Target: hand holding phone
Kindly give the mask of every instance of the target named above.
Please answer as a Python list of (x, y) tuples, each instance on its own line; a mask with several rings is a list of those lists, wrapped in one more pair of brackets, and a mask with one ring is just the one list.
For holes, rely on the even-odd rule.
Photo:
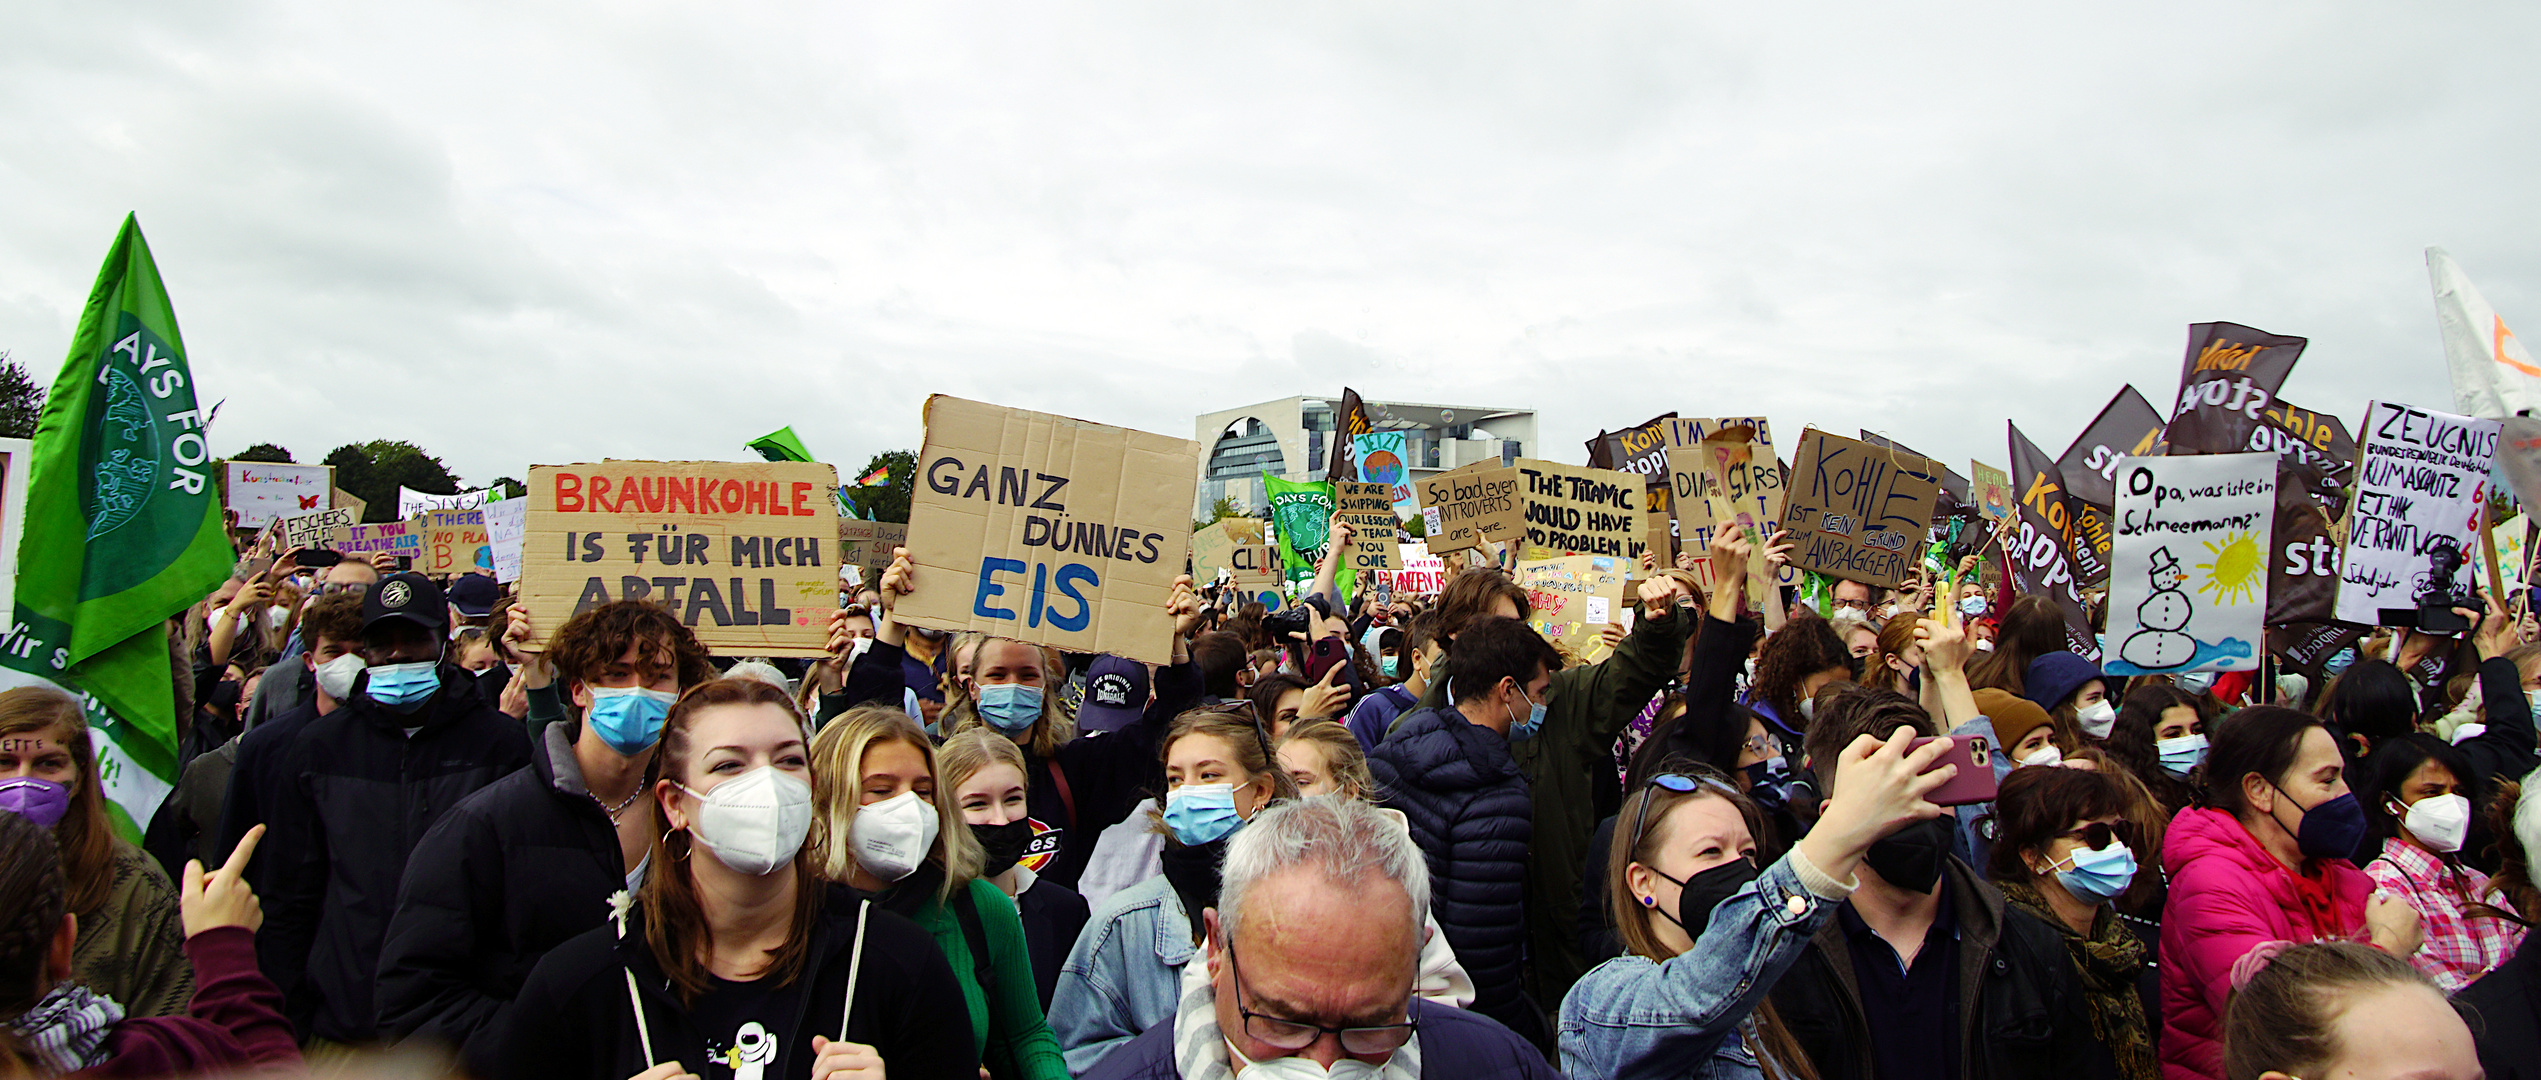
[[(1998, 782), (1993, 762), (1995, 752), (1988, 737), (1979, 735), (1955, 736), (1951, 745), (1925, 772), (1932, 772), (1944, 765), (1957, 765), (1957, 774), (1923, 797), (1938, 806), (1955, 806), (1989, 802), (1997, 796)], [(1931, 737), (1921, 737), (1914, 740), (1908, 750), (1917, 750), (1937, 740)]]

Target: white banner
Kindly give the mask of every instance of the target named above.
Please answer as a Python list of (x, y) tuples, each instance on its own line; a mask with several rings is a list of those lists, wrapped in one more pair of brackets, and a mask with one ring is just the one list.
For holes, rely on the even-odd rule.
[(238, 528), (262, 529), (275, 519), (331, 509), (332, 470), (330, 466), (231, 461), (225, 463), (225, 506), (239, 515)]
[(2526, 410), (2541, 409), (2541, 369), (2444, 249), (2430, 246), (2427, 250), (2428, 267), (2458, 411), (2471, 416), (2498, 420)]
[(486, 503), (482, 509), (492, 557), (494, 575), (499, 583), (508, 583), (518, 580), (521, 570), (526, 521), (529, 499), (512, 499)]
[(2115, 474), (2115, 513), (2104, 669), (2114, 675), (2257, 670), (2264, 631), (2277, 464), (2272, 452), (2121, 458)]
[(2413, 619), (2384, 618), (2384, 611), (2462, 605), (2475, 595), (2475, 584), (2467, 571), (2487, 499), (2486, 487), (2500, 439), (2499, 422), (2371, 401), (2359, 438), (2360, 454), (2334, 618), (2367, 625), (2414, 625)]
[(410, 519), (434, 510), (476, 510), (488, 503), (489, 490), (465, 491), (450, 495), (439, 495), (415, 491), (401, 486), (399, 490), (399, 519)]

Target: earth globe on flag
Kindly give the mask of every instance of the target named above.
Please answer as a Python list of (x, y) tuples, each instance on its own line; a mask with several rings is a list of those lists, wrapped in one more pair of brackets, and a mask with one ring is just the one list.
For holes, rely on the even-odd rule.
[(1367, 454), (1362, 463), (1362, 473), (1367, 482), (1400, 486), (1407, 483), (1404, 465), (1397, 454), (1389, 450), (1378, 450)]

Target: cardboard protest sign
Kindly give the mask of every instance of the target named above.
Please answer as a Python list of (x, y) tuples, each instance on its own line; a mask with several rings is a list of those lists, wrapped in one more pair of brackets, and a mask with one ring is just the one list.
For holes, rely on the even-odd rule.
[(484, 519), (495, 578), (500, 583), (510, 583), (519, 580), (523, 558), (523, 548), (529, 502), (525, 498), (487, 503), (483, 510)]
[(2115, 474), (2123, 457), (2156, 454), (2166, 425), (2161, 413), (2131, 384), (2123, 386), (2056, 461), (2070, 494), (2102, 509), (2113, 508)]
[(1646, 548), (1663, 565), (1672, 565), (1679, 549), (1676, 533), (1677, 525), (1672, 507), (1672, 489), (1663, 479), (1644, 487), (1644, 541)]
[(1416, 480), (1429, 550), (1440, 554), (1474, 548), (1522, 535), (1525, 525), (1520, 490), (1520, 477), (1510, 468), (1485, 461)]
[(2302, 470), (2279, 459), (2273, 518), (2267, 620), (2270, 626), (2298, 622), (2326, 622), (2333, 618), (2338, 582), (2338, 546), (2332, 537), (2330, 518), (2305, 489)]
[(294, 516), (332, 508), (332, 466), (233, 461), (224, 463), (224, 507), (238, 514), (237, 528), (262, 529), (278, 518)]
[(1399, 524), (1393, 509), (1394, 486), (1390, 484), (1342, 482), (1337, 484), (1335, 516), (1353, 527), (1351, 549), (1344, 553), (1347, 567), (1359, 573), (1395, 569), (1395, 549), (1398, 542)]
[(1900, 462), (1911, 462), (1918, 459), (1928, 462), (1930, 471), (1925, 472), (1919, 467), (1909, 466), (1938, 485), (1934, 522), (1948, 516), (1962, 516), (1973, 512), (1971, 482), (1940, 462), (1883, 435), (1862, 428), (1859, 432), (1861, 441), (1877, 449), (1897, 451)]
[[(1702, 440), (1728, 427), (1744, 427), (1753, 430), (1752, 441), (1764, 449), (1773, 446), (1769, 423), (1762, 417), (1681, 418), (1671, 416), (1663, 419), (1667, 440), (1667, 455), (1671, 505), (1678, 522), (1676, 534), (1680, 548), (1707, 552), (1712, 530), (1703, 463), (1697, 449)], [(1770, 449), (1758, 450), (1760, 460)]]
[[(1708, 513), (1715, 530), (1738, 529), (1756, 552), (1764, 550), (1767, 531), (1781, 520), (1783, 493), (1779, 484), (1779, 465), (1768, 448), (1760, 449), (1751, 440), (1752, 428), (1731, 427), (1720, 430), (1696, 445), (1702, 461)], [(1773, 587), (1772, 568), (1764, 558), (1752, 557), (1747, 562), (1745, 591), (1749, 602), (1760, 606), (1768, 590)]]
[[(2495, 526), (2492, 530), (2499, 572), (2499, 578), (2510, 595), (2524, 584), (2528, 559), (2526, 542), (2531, 520), (2527, 514), (2518, 514), (2512, 518)], [(2487, 583), (2485, 543), (2473, 545), (2470, 550), (2471, 562), (2467, 574), (2474, 582)]]
[(2103, 659), (2103, 669), (2116, 675), (2163, 675), (2194, 671), (2251, 671), (2260, 667), (2277, 465), (2273, 454), (2126, 457), (2120, 466), (2116, 488), (2115, 568), (2108, 598), (2108, 638), (2112, 655)]
[(2008, 473), (2003, 469), (1971, 459), (1971, 499), (1981, 516), (1989, 525), (1998, 524), (2012, 513), (2014, 498)]
[(1277, 587), (1281, 579), (1278, 554), (1270, 548), (1262, 521), (1254, 518), (1230, 518), (1212, 524), (1194, 533), (1192, 543), (1194, 579), (1201, 584), (1222, 579), (1251, 591)]
[(2306, 338), (2274, 335), (2243, 325), (2219, 322), (2192, 325), (2182, 372), (2180, 391), (2164, 436), (2173, 454), (2240, 453), (2249, 447), (2251, 431), (2307, 345)]
[(1353, 437), (1358, 482), (1387, 486), (1390, 512), (1407, 515), (1419, 512), (1412, 485), (1406, 432), (1385, 430)]
[(476, 568), (492, 572), (493, 560), (483, 510), (461, 511), (429, 511), (424, 516), (425, 529), (422, 552), (413, 569), (426, 574), (460, 574)]
[(357, 522), (366, 514), (367, 502), (337, 487), (331, 491), (330, 506), (334, 508), (351, 510)]
[(334, 530), (355, 525), (359, 516), (349, 509), (328, 509), (274, 519), (272, 523), (281, 540), (276, 552), (288, 552), (296, 548), (326, 548)]
[(399, 517), (411, 519), (433, 510), (468, 510), (481, 508), (487, 501), (491, 493), (489, 489), (466, 491), (448, 495), (421, 492), (401, 486), (399, 490)]
[(905, 622), (951, 631), (975, 630), (1072, 651), (1108, 653), (1159, 665), (1171, 661), (1172, 621), (1165, 608), (1191, 539), (1190, 518), (1199, 469), (1199, 446), (1186, 440), (935, 394), (930, 398), (908, 533), (927, 541), (910, 549), (923, 586), (900, 601), (894, 613)]
[(1794, 546), (1792, 566), (1883, 587), (1899, 587), (1920, 560), (1939, 487), (1934, 479), (1942, 470), (1932, 462), (1813, 429), (1806, 429), (1794, 458), (1791, 490), (1786, 493), (1781, 526)]
[(622, 599), (651, 599), (677, 615), (711, 651), (727, 655), (814, 656), (824, 654), (827, 614), (837, 603), (835, 469), (827, 464), (789, 462), (628, 461), (531, 467), (520, 595), (540, 626), (557, 626), (590, 607)]
[(1604, 627), (1624, 618), (1626, 580), (1635, 563), (1626, 558), (1574, 555), (1541, 560), (1521, 560), (1515, 568), (1513, 579), (1528, 592), (1530, 609), (1524, 620), (1548, 641), (1586, 662), (1600, 661), (1612, 651), (1599, 636)]
[(372, 555), (384, 553), (412, 560), (422, 554), (423, 528), (418, 521), (409, 520), (342, 526), (331, 529), (324, 546), (350, 557), (367, 558)]
[(2063, 477), (2055, 462), (2011, 424), (2007, 423), (2017, 523), (2001, 542), (2020, 592), (2047, 595), (2063, 615), (2068, 650), (2097, 661), (2100, 652), (2079, 592), (2080, 585), (2069, 552), (2068, 532), (2074, 500), (2065, 497)]
[(2501, 439), (2499, 422), (2375, 401), (2369, 404), (2342, 560), (2335, 618), (2352, 623), (2414, 626), (2418, 608), (2464, 606), (2476, 596), (2476, 584), (2464, 573), (2487, 499), (2487, 482)]
[(880, 575), (889, 567), (895, 549), (907, 546), (908, 526), (904, 523), (871, 521), (842, 517), (837, 524), (841, 551), (839, 559), (841, 565), (859, 567), (866, 583), (878, 583)]
[(1635, 559), (1643, 549), (1644, 526), (1641, 515), (1646, 483), (1640, 476), (1533, 459), (1518, 459), (1513, 466), (1519, 476), (1524, 500), (1525, 552), (1539, 558), (1562, 554), (1582, 554)]

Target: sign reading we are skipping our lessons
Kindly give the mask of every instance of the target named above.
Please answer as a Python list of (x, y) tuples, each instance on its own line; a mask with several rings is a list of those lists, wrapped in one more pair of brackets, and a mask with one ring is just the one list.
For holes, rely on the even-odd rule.
[(919, 573), (918, 588), (895, 606), (895, 617), (912, 624), (951, 631), (975, 630), (1072, 651), (1107, 653), (1158, 664), (1170, 662), (1173, 623), (1165, 607), (1191, 541), (1190, 512), (1197, 483), (1199, 446), (1192, 441), (935, 394), (928, 400), (909, 530), (925, 542), (910, 551)]
[(522, 599), (540, 626), (556, 627), (583, 610), (619, 599), (651, 599), (677, 615), (713, 653), (810, 657), (825, 654), (827, 614), (837, 603), (835, 469), (827, 464), (792, 462), (657, 462), (614, 460), (603, 463), (531, 467), (528, 483), (530, 504), (523, 540)]

